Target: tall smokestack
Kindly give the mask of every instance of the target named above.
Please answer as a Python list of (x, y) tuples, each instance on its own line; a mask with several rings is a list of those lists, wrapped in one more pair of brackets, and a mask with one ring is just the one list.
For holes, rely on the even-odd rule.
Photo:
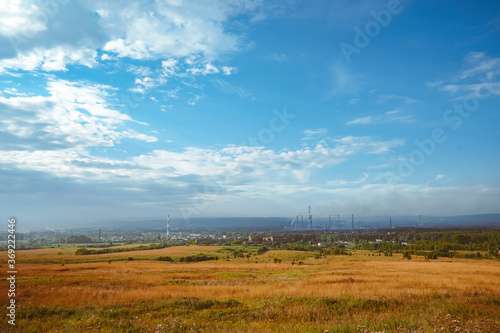
[(354, 222), (353, 213), (352, 215), (352, 230), (353, 232), (355, 227), (354, 226)]
[(309, 205), (309, 224), (311, 230), (312, 228), (312, 217), (311, 212), (311, 208)]
[(99, 243), (101, 240), (101, 227), (99, 230)]
[(167, 232), (166, 239), (168, 240), (170, 239), (169, 232), (169, 215), (167, 215)]

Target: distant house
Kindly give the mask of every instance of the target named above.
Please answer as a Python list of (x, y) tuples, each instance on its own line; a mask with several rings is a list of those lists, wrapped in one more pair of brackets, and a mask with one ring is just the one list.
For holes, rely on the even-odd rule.
[(278, 242), (282, 242), (286, 240), (288, 238), (281, 236), (272, 236), (270, 237), (265, 237), (264, 236), (263, 241)]
[(257, 245), (258, 243), (258, 241), (255, 241), (253, 240), (251, 234), (248, 238), (248, 242), (246, 239), (243, 243), (247, 245)]

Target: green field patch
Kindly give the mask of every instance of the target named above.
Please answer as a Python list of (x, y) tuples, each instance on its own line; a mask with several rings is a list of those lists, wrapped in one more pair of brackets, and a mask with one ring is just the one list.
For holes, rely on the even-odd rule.
[(172, 305), (177, 308), (185, 308), (189, 310), (194, 310), (199, 311), (197, 310), (212, 309), (224, 309), (238, 307), (242, 306), (242, 303), (237, 300), (232, 299), (224, 300), (205, 299), (189, 298), (176, 299), (178, 300), (173, 301)]
[(240, 270), (242, 271), (238, 271), (218, 272), (217, 275), (218, 279), (223, 280), (242, 280), (255, 279), (259, 276), (259, 272), (258, 271)]
[[(64, 282), (66, 279), (63, 277), (48, 277), (42, 276), (40, 277), (16, 277), (16, 281), (17, 279), (20, 283), (27, 284), (50, 284)], [(2, 281), (8, 282), (6, 279), (1, 281), (4, 282)]]

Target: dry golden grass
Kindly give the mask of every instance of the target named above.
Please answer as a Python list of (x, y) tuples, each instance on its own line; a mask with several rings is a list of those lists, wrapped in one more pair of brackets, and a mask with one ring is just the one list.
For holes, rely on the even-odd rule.
[[(500, 295), (500, 261), (452, 259), (427, 261), (420, 260), (402, 260), (401, 256), (387, 257), (340, 256), (317, 260), (308, 257), (305, 265), (293, 265), (289, 262), (277, 263), (263, 262), (279, 255), (280, 250), (275, 253), (252, 257), (262, 261), (257, 263), (241, 259), (228, 261), (224, 260), (195, 263), (173, 263), (153, 261), (129, 261), (68, 264), (20, 264), (18, 268), (18, 302), (25, 304), (60, 304), (70, 306), (92, 304), (110, 305), (115, 303), (150, 300), (159, 300), (185, 297), (226, 299), (231, 298), (237, 299), (286, 296), (406, 297), (439, 294), (466, 297), (473, 295)], [(214, 251), (214, 247), (193, 247), (175, 247), (166, 249), (101, 255), (101, 257), (136, 257), (141, 254), (149, 256), (169, 255), (174, 256)], [(23, 251), (23, 258), (34, 258), (52, 254), (52, 249), (43, 250)], [(6, 303), (6, 293), (1, 293), (0, 303)], [(305, 252), (298, 256), (307, 256)]]
[[(185, 246), (153, 250), (83, 256), (74, 256), (75, 248), (18, 251), (17, 302), (20, 315), (19, 327), (24, 332), (53, 331), (90, 332), (94, 331), (115, 332), (143, 331), (174, 332), (238, 332), (329, 331), (348, 332), (392, 331), (405, 332), (457, 331), (491, 332), (500, 329), (500, 260), (441, 259), (426, 261), (423, 257), (413, 256), (412, 260), (403, 260), (399, 253), (391, 257), (368, 256), (368, 252), (359, 251), (350, 256), (332, 256), (315, 260), (311, 252), (289, 251), (270, 251), (262, 255), (253, 254), (249, 260), (245, 258), (233, 258), (194, 263), (162, 262), (151, 259), (161, 256), (177, 257), (202, 253), (214, 253), (226, 257), (226, 252), (217, 252), (224, 247), (206, 246)], [(6, 292), (0, 292), (0, 306), (6, 306), (8, 300)], [(8, 282), (4, 279), (0, 284), (4, 290)], [(283, 263), (273, 263), (274, 258), (281, 258)], [(47, 263), (56, 260), (66, 263)]]
[[(71, 262), (79, 262), (84, 261), (88, 262), (97, 261), (122, 260), (131, 257), (138, 259), (145, 259), (167, 255), (175, 257), (193, 255), (199, 253), (215, 252), (224, 247), (221, 246), (180, 246), (161, 249), (151, 250), (131, 251), (92, 255), (79, 256), (75, 255), (77, 247), (68, 246), (59, 248), (48, 248), (32, 250), (25, 250), (17, 251), (15, 260), (19, 263), (26, 263), (26, 262), (43, 264), (47, 261), (64, 263)], [(138, 247), (136, 243), (135, 245), (114, 246), (107, 249)], [(1, 264), (5, 264), (7, 260), (6, 252), (0, 252), (2, 255), (0, 261)], [(103, 248), (92, 248), (95, 250), (99, 250)], [(145, 246), (150, 244), (141, 244)]]

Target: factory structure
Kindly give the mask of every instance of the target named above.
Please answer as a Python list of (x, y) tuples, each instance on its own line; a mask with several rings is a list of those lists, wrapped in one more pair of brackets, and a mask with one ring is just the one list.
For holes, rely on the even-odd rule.
[[(313, 224), (313, 215), (311, 212), (311, 206), (308, 206), (308, 221), (307, 225), (304, 225), (304, 216), (305, 212), (298, 214), (292, 219), (290, 227), (286, 229), (297, 230), (322, 230), (339, 231), (343, 231), (350, 230), (351, 232), (355, 232), (354, 214), (351, 214), (351, 223), (349, 228), (347, 221), (340, 219), (340, 214), (336, 214), (336, 220), (333, 214), (329, 215), (328, 223), (325, 224), (324, 218), (322, 223)], [(332, 216), (334, 217), (332, 222)]]
[[(342, 218), (341, 214), (329, 214), (327, 219), (324, 217), (317, 217), (313, 219), (314, 215), (309, 204), (307, 211), (295, 215), (284, 229), (292, 231), (318, 231), (341, 232), (350, 232), (355, 233), (363, 230), (380, 228), (382, 222), (377, 222), (362, 220), (355, 223), (354, 213), (350, 214), (350, 218), (345, 216)], [(166, 222), (166, 235), (165, 240), (185, 239), (185, 236), (179, 235), (170, 236), (170, 215), (167, 215)], [(418, 214), (418, 218), (416, 226), (423, 228), (422, 216)], [(395, 228), (393, 224), (392, 217), (389, 217), (389, 222), (386, 228), (391, 229)], [(186, 239), (202, 237), (201, 235), (191, 234)], [(101, 239), (100, 229), (99, 231), (99, 239)], [(306, 223), (304, 220), (304, 215), (306, 215)]]
[[(285, 229), (292, 230), (319, 230), (335, 232), (355, 232), (362, 230), (384, 227), (383, 218), (378, 219), (376, 222), (368, 220), (362, 220), (355, 223), (355, 217), (353, 212), (350, 217), (346, 216), (342, 218), (341, 214), (329, 214), (327, 219), (324, 217), (317, 217), (313, 220), (314, 215), (311, 211), (311, 206), (308, 206), (308, 211), (299, 213), (292, 218), (290, 225)], [(424, 227), (421, 215), (418, 215), (418, 219), (415, 225), (420, 228)], [(386, 228), (391, 229), (396, 228), (393, 224), (392, 217), (389, 217), (389, 222)], [(308, 220), (306, 224), (304, 224), (304, 215), (308, 214)]]

